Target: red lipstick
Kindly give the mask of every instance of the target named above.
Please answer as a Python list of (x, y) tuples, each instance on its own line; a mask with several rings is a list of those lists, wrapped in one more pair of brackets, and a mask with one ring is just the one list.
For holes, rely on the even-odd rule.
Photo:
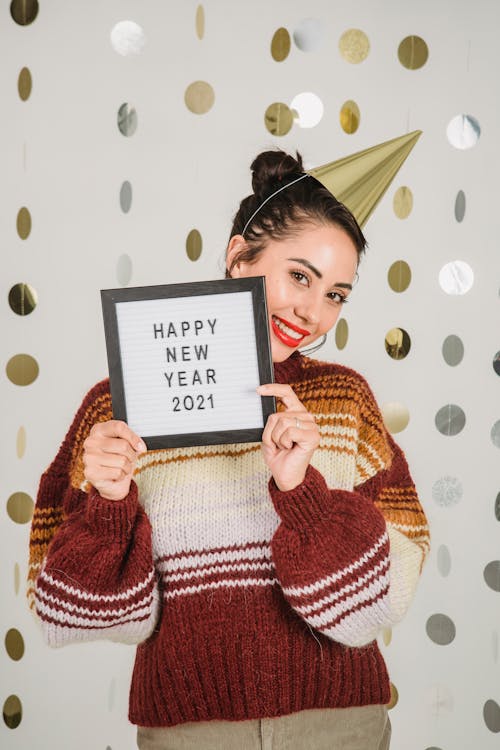
[[(310, 335), (310, 332), (300, 328), (286, 320), (274, 315), (271, 319), (272, 330), (275, 336), (283, 343), (290, 348), (294, 348), (298, 346), (306, 336)], [(294, 332), (300, 336), (292, 336), (286, 329)]]

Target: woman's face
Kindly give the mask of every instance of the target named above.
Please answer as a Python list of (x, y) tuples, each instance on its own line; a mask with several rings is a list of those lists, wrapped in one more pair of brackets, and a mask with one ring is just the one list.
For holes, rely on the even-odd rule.
[[(350, 294), (357, 269), (358, 257), (354, 243), (343, 229), (333, 225), (321, 225), (307, 224), (292, 237), (282, 240), (270, 240), (255, 262), (236, 262), (231, 271), (231, 277), (265, 276), (272, 354), (274, 363), (284, 361), (298, 348), (306, 347), (331, 329), (339, 316), (343, 303)], [(228, 269), (234, 259), (247, 246), (242, 235), (235, 235), (230, 241), (227, 254)]]

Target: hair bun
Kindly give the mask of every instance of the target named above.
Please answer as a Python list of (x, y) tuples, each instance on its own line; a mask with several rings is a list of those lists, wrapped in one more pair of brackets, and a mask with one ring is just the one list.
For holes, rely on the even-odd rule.
[(302, 158), (300, 154), (296, 151), (296, 158), (281, 150), (274, 150), (260, 153), (254, 160), (251, 165), (252, 175), (252, 186), (254, 194), (261, 199), (266, 197), (281, 186), (303, 173)]

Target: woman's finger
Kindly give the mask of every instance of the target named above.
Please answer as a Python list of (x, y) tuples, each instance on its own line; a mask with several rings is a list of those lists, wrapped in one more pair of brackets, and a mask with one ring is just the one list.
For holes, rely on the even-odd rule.
[(125, 455), (131, 463), (137, 459), (138, 452), (134, 451), (128, 441), (122, 438), (112, 438), (100, 436), (95, 437), (89, 436), (84, 444), (85, 450), (87, 453), (91, 453), (97, 455), (103, 453), (108, 454)]
[(270, 416), (263, 434), (262, 442), (266, 445), (270, 446), (274, 445), (280, 448), (285, 448), (290, 449), (295, 443), (307, 446), (319, 443), (319, 431), (312, 415), (306, 412), (282, 412)]
[(111, 420), (94, 424), (89, 434), (90, 438), (120, 438), (127, 441), (132, 449), (137, 452), (145, 452), (147, 448), (143, 440), (135, 433), (131, 430), (125, 422), (118, 420)]
[(283, 384), (272, 383), (261, 385), (257, 388), (257, 393), (262, 396), (273, 396), (281, 401), (287, 409), (302, 411), (307, 411), (289, 384)]

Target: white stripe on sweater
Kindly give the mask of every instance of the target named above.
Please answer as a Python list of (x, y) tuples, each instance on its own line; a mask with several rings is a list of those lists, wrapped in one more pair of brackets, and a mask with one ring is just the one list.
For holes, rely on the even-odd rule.
[(172, 571), (179, 570), (185, 568), (198, 567), (210, 564), (217, 564), (223, 562), (230, 562), (247, 558), (253, 560), (257, 560), (263, 558), (268, 560), (272, 558), (271, 547), (267, 544), (258, 547), (254, 547), (222, 550), (222, 551), (202, 553), (168, 559), (160, 562), (158, 566), (160, 569)]
[(152, 609), (150, 605), (136, 611), (132, 614), (106, 620), (99, 617), (86, 617), (73, 615), (68, 612), (53, 608), (45, 604), (38, 599), (37, 602), (37, 613), (55, 620), (59, 623), (71, 625), (89, 626), (93, 628), (106, 627), (110, 628), (111, 626), (122, 625), (128, 622), (146, 618), (152, 616)]
[(355, 438), (350, 438), (342, 436), (322, 435), (320, 445), (323, 448), (338, 448), (345, 451), (349, 451), (353, 452), (356, 448), (357, 442)]
[(252, 570), (256, 571), (267, 570), (271, 570), (275, 567), (270, 561), (263, 563), (254, 563), (228, 564), (216, 566), (215, 565), (205, 569), (199, 570), (195, 570), (183, 573), (176, 573), (172, 574), (168, 570), (163, 573), (166, 581), (173, 582), (195, 578), (207, 577), (214, 574), (223, 573), (227, 573), (233, 571), (237, 571)]
[(388, 521), (387, 525), (393, 528), (403, 531), (427, 531), (428, 529), (427, 524), (421, 525), (401, 524)]
[(363, 446), (368, 454), (377, 462), (379, 470), (383, 470), (386, 465), (385, 463), (376, 451), (370, 444), (365, 441), (359, 440), (359, 446)]
[(383, 591), (388, 588), (390, 581), (390, 575), (387, 573), (351, 597), (325, 610), (319, 615), (315, 615), (307, 617), (307, 621), (314, 627), (321, 630), (325, 630), (340, 616), (352, 610), (362, 603), (380, 596)]
[(51, 603), (58, 608), (71, 612), (87, 615), (91, 617), (116, 616), (121, 616), (129, 613), (149, 606), (153, 598), (153, 591), (145, 597), (136, 603), (120, 609), (108, 609), (104, 608), (96, 609), (91, 609), (77, 605), (48, 593), (38, 586), (36, 592), (38, 601), (43, 600)]
[(390, 623), (387, 610), (387, 595), (373, 603), (368, 603), (360, 609), (348, 614), (336, 625), (332, 627), (326, 627), (321, 629), (324, 634), (332, 639), (349, 647), (361, 647), (375, 640), (380, 631), (380, 628)]
[(165, 592), (164, 597), (167, 599), (171, 599), (182, 595), (199, 593), (203, 591), (225, 587), (241, 587), (264, 586), (271, 586), (279, 583), (277, 579), (273, 578), (267, 579), (256, 579), (224, 580), (203, 584), (196, 586), (185, 587), (177, 590)]
[(305, 616), (310, 614), (315, 611), (322, 609), (325, 604), (331, 603), (348, 593), (353, 592), (360, 588), (371, 579), (378, 575), (381, 571), (388, 567), (391, 558), (386, 557), (381, 563), (371, 570), (365, 575), (359, 578), (354, 583), (349, 584), (327, 596), (308, 605), (298, 606), (294, 605), (296, 611)]
[(283, 589), (284, 593), (288, 596), (293, 597), (305, 595), (313, 593), (329, 585), (338, 581), (342, 578), (354, 572), (365, 565), (368, 561), (376, 555), (379, 550), (389, 539), (387, 532), (386, 530), (372, 548), (353, 563), (347, 566), (342, 570), (330, 575), (311, 584), (303, 587), (287, 587)]
[(150, 584), (155, 574), (153, 569), (145, 580), (133, 587), (117, 594), (107, 595), (102, 595), (92, 594), (75, 587), (66, 585), (61, 581), (55, 578), (42, 569), (39, 575), (43, 581), (83, 600), (98, 602), (98, 601), (109, 602), (130, 599)]

